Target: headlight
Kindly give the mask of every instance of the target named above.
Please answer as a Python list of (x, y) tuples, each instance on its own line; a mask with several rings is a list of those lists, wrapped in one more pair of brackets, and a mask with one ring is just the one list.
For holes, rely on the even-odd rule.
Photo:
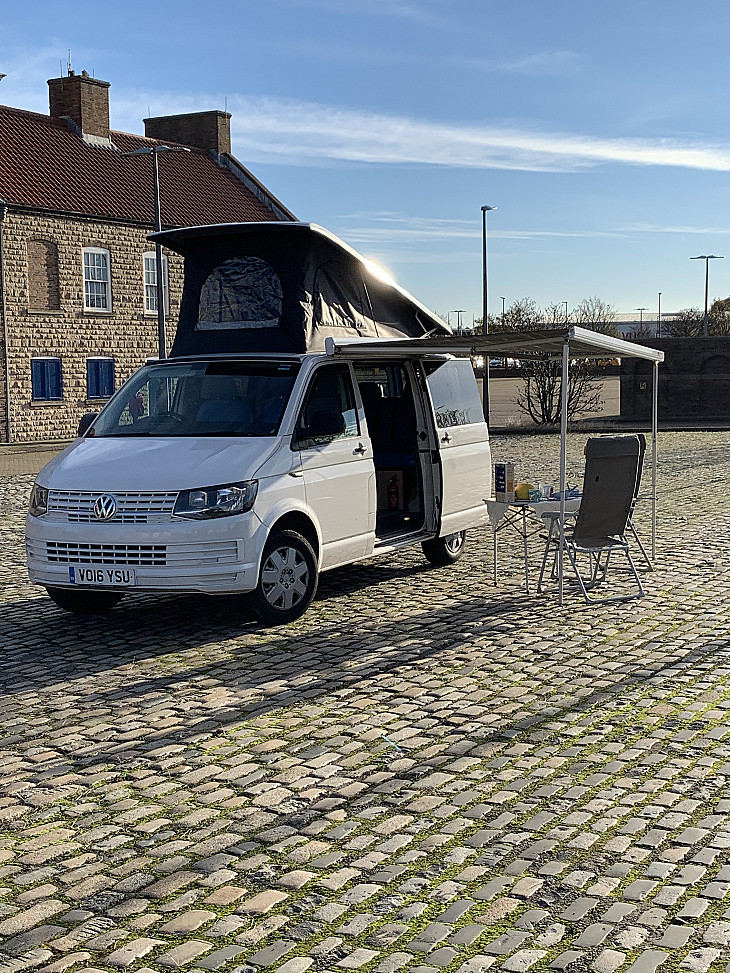
[(36, 482), (33, 486), (29, 501), (29, 513), (33, 516), (38, 517), (47, 513), (49, 492), (47, 488), (41, 486)]
[(251, 509), (257, 494), (258, 480), (252, 480), (231, 484), (183, 491), (178, 495), (173, 514), (188, 519), (204, 519), (228, 516), (244, 513)]

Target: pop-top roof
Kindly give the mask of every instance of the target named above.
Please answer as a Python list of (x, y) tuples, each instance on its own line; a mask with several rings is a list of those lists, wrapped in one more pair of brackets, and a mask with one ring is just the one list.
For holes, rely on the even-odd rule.
[(262, 351), (299, 353), (323, 350), (326, 337), (343, 339), (414, 338), (428, 334), (449, 335), (450, 331), (441, 319), (376, 267), (324, 228), (306, 223), (272, 222), (189, 227), (156, 234), (150, 238), (185, 256), (185, 280), (179, 320), (171, 356)]

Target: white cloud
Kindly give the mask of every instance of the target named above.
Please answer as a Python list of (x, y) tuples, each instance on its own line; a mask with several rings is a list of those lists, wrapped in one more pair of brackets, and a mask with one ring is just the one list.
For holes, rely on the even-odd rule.
[(726, 235), (730, 234), (730, 227), (726, 226), (722, 227), (710, 227), (694, 226), (681, 224), (669, 225), (641, 223), (636, 223), (625, 226), (625, 231), (633, 233), (688, 234), (700, 235), (709, 237), (716, 235)]
[(730, 171), (730, 146), (718, 146), (674, 140), (625, 139), (530, 131), (513, 127), (453, 123), (384, 114), (322, 104), (267, 98), (238, 97), (229, 99), (234, 139), (242, 146), (241, 157), (248, 160), (294, 164), (324, 164), (349, 163), (391, 165), (423, 165), (539, 171), (575, 171), (607, 163)]
[[(388, 244), (397, 244), (399, 248), (434, 240), (451, 241), (461, 239), (475, 240), (481, 238), (481, 223), (477, 220), (471, 221), (450, 219), (413, 217), (387, 212), (387, 213), (353, 214), (340, 217), (341, 225), (346, 226), (347, 239), (355, 246), (382, 246)], [(525, 241), (558, 238), (620, 238), (627, 235), (623, 231), (572, 230), (568, 231), (552, 230), (517, 230), (490, 228), (490, 239), (513, 240)]]

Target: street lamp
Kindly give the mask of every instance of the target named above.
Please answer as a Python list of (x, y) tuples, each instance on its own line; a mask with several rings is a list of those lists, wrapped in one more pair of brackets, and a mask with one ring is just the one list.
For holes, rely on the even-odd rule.
[(704, 312), (703, 325), (703, 335), (708, 337), (708, 293), (709, 271), (709, 259), (724, 259), (724, 256), (709, 255), (701, 255), (689, 258), (692, 259), (705, 260), (706, 267), (705, 278)]
[(662, 292), (658, 292), (658, 308), (657, 331), (657, 338), (661, 337), (661, 300)]
[(567, 327), (569, 314), (568, 313), (568, 301), (564, 301), (560, 302), (565, 306), (565, 323)]
[[(153, 161), (154, 226), (156, 234), (162, 230), (161, 217), (158, 154), (165, 152), (191, 152), (188, 148), (181, 146), (156, 145), (149, 147), (142, 147), (122, 154), (127, 156), (152, 155)], [(166, 358), (166, 344), (164, 298), (163, 272), (162, 265), (162, 250), (160, 242), (156, 239), (155, 244), (156, 266), (156, 289), (158, 333), (158, 355), (161, 360)]]
[[(487, 260), (487, 212), (496, 210), (497, 206), (481, 205), (482, 219), (482, 260), (483, 282), (483, 335), (488, 334), (488, 283)], [(485, 347), (483, 381), (483, 408), (485, 420), (489, 423), (489, 356)]]
[(634, 309), (640, 312), (640, 330), (644, 331), (643, 330), (643, 312), (647, 310), (647, 308), (645, 307), (641, 307)]
[(505, 320), (505, 297), (501, 297), (502, 305), (502, 310), (501, 321), (502, 327), (504, 330)]
[(464, 309), (455, 309), (448, 313), (455, 313), (457, 316), (457, 335), (460, 335), (462, 327), (461, 324), (461, 316), (464, 312)]

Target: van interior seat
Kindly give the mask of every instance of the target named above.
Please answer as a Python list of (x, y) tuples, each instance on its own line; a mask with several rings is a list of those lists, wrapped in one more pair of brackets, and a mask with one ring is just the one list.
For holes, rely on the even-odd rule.
[(415, 411), (410, 396), (383, 397), (381, 384), (374, 382), (362, 382), (359, 386), (372, 446), (376, 469), (403, 469), (417, 465), (416, 428)]
[(237, 384), (231, 376), (206, 376), (201, 391), (201, 402), (196, 415), (196, 421), (208, 425), (213, 424), (226, 427), (247, 425), (251, 422), (252, 416), (250, 407), (246, 401), (240, 396)]

